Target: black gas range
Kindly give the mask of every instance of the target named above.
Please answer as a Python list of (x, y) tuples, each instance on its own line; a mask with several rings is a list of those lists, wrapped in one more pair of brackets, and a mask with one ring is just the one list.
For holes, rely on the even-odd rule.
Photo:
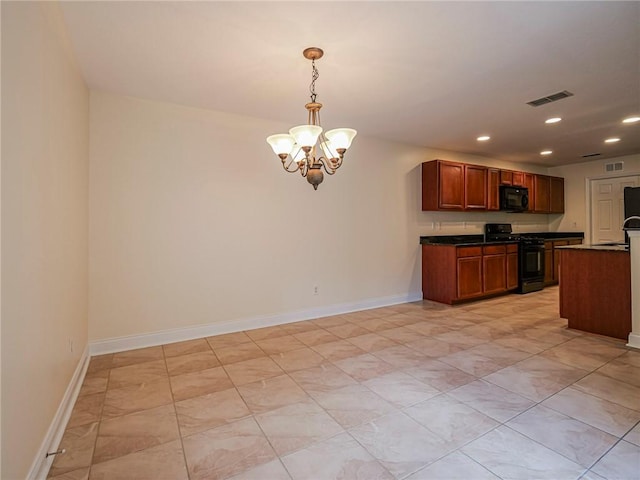
[(485, 225), (485, 241), (489, 242), (494, 241), (517, 241), (519, 246), (518, 261), (518, 293), (528, 293), (544, 289), (545, 255), (544, 239), (538, 238), (524, 234), (513, 234), (511, 224), (499, 224), (489, 223)]

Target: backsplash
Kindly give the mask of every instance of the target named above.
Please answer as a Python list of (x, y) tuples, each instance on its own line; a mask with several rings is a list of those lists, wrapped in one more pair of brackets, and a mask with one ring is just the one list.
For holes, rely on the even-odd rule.
[(486, 223), (512, 223), (513, 233), (545, 232), (550, 230), (549, 221), (549, 215), (523, 214), (518, 214), (502, 212), (489, 212), (485, 213), (475, 212), (471, 213), (465, 212), (419, 212), (419, 230), (421, 235), (449, 235), (462, 234), (466, 235), (483, 234)]

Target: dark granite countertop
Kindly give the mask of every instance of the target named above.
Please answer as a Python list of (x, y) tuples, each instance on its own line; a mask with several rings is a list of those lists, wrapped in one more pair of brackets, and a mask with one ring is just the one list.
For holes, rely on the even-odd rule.
[[(425, 245), (445, 245), (466, 246), (487, 245), (494, 244), (517, 243), (516, 241), (494, 241), (486, 242), (483, 235), (437, 235), (433, 236), (420, 236), (420, 244)], [(522, 233), (518, 232), (517, 234), (537, 238), (541, 238), (547, 240), (554, 240), (584, 238), (584, 232), (544, 232)]]

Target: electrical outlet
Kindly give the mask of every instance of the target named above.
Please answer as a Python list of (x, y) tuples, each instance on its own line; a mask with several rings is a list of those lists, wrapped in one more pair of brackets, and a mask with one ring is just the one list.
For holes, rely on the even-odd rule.
[(313, 289), (313, 293), (314, 295), (318, 295), (319, 293), (319, 288), (316, 284)]

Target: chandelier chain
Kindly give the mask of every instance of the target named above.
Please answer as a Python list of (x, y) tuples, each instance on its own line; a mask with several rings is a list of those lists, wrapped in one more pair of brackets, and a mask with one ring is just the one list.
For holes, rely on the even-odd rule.
[(312, 80), (310, 85), (311, 101), (315, 103), (317, 95), (315, 91), (315, 83), (319, 76), (319, 73), (315, 65), (315, 60), (312, 60)]

